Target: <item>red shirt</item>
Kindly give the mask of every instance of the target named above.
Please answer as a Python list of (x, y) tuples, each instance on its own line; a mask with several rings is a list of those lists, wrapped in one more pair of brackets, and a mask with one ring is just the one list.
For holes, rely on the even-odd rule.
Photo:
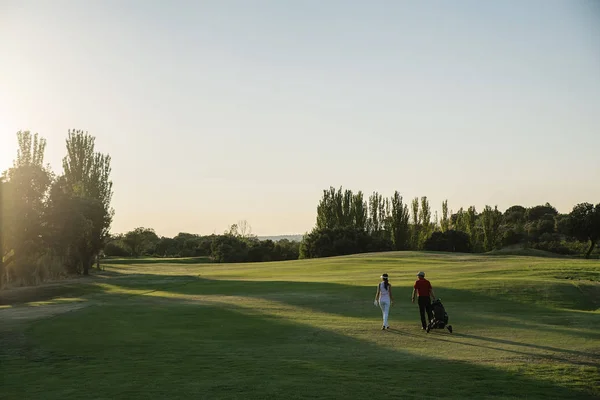
[(418, 296), (430, 296), (430, 290), (433, 288), (428, 280), (423, 278), (424, 279), (419, 279), (415, 282), (414, 287), (417, 291)]

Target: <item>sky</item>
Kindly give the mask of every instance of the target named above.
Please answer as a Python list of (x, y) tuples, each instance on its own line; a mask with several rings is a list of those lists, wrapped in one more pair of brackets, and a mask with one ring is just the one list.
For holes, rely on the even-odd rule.
[(9, 167), (16, 155), (16, 131), (35, 131), (47, 139), (46, 160), (59, 175), (68, 129), (82, 129), (96, 137), (96, 150), (111, 155), (115, 213), (112, 232), (124, 232), (140, 226), (153, 228), (161, 235), (172, 236), (179, 232), (220, 233), (239, 220), (246, 220), (257, 235), (299, 234), (310, 230), (316, 222), (316, 207), (323, 190), (333, 186), (390, 196), (397, 189), (406, 200), (427, 195), (435, 211), (446, 198), (450, 208), (497, 205), (502, 211), (514, 204), (529, 206), (549, 202), (561, 212), (569, 212), (577, 202), (600, 202), (600, 2), (592, 0), (458, 1), (246, 0), (179, 1), (87, 0), (0, 0), (0, 172)]

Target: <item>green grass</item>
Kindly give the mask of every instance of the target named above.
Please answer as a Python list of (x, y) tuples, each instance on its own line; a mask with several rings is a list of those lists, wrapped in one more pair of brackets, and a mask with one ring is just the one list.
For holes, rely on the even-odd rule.
[[(22, 289), (0, 293), (0, 399), (231, 399), (302, 399), (325, 398), (363, 399), (384, 396), (389, 398), (510, 399), (573, 399), (600, 398), (600, 261), (489, 255), (453, 255), (408, 252), (362, 255), (315, 260), (258, 264), (224, 265), (178, 260), (112, 260), (95, 276), (30, 290)], [(444, 331), (421, 332), (417, 306), (410, 303), (412, 283), (418, 270), (424, 270), (447, 309), (455, 333)], [(380, 312), (372, 303), (380, 273), (389, 272), (396, 303), (389, 316), (392, 330), (382, 333)]]

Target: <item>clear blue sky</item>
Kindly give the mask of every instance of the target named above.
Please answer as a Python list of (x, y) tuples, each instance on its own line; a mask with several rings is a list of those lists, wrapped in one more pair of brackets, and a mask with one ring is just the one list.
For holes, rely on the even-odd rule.
[(239, 219), (246, 219), (258, 235), (302, 233), (313, 227), (320, 193), (330, 185), (390, 195), (397, 189), (407, 198), (428, 195), (436, 210), (444, 198), (455, 211), (461, 206), (497, 205), (503, 210), (512, 204), (533, 205), (548, 201), (565, 213), (578, 201), (600, 202), (600, 4), (596, 1), (340, 1), (336, 0), (268, 1), (122, 1), (0, 0), (0, 171), (9, 167), (16, 153), (16, 130), (37, 131), (48, 139), (47, 160), (59, 174), (68, 128), (84, 129), (97, 137), (97, 149), (112, 155), (115, 218), (112, 231), (121, 232), (140, 226), (153, 227), (161, 235), (173, 235), (180, 231), (203, 233), (221, 232)]

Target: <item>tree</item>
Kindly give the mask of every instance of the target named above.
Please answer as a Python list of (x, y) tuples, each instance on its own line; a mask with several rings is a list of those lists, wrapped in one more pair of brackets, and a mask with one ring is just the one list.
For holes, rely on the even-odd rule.
[(97, 199), (75, 195), (64, 177), (59, 177), (52, 186), (49, 195), (47, 209), (45, 215), (46, 241), (53, 254), (62, 259), (68, 272), (75, 274), (87, 274), (89, 267), (93, 264), (94, 246), (94, 221), (101, 217), (105, 211), (101, 202)]
[(372, 250), (371, 245), (372, 240), (367, 232), (350, 227), (340, 228), (331, 229), (327, 228), (321, 229), (316, 228), (304, 236), (300, 246), (300, 258), (316, 258), (361, 253)]
[(352, 210), (353, 202), (353, 194), (351, 190), (345, 190), (342, 199), (341, 216), (340, 218), (341, 226), (354, 226), (354, 218)]
[(300, 243), (296, 241), (290, 241), (286, 239), (283, 239), (276, 242), (273, 251), (273, 260), (295, 260), (299, 258), (299, 253)]
[(464, 220), (465, 232), (470, 236), (471, 245), (475, 251), (480, 251), (482, 246), (479, 238), (477, 227), (478, 214), (476, 210), (475, 206), (470, 206), (464, 214)]
[(563, 236), (567, 236), (571, 233), (569, 232), (570, 224), (570, 219), (568, 214), (560, 214), (555, 217), (555, 227), (557, 234)]
[(452, 229), (457, 230), (464, 232), (467, 232), (467, 226), (466, 222), (465, 213), (462, 207), (456, 212), (456, 213), (451, 215), (450, 220)]
[[(113, 257), (127, 257), (131, 256), (131, 252), (128, 245), (125, 244), (124, 238), (124, 234), (118, 234), (112, 235), (107, 240), (104, 248), (102, 252), (104, 256)], [(167, 251), (163, 248), (161, 248), (162, 252), (159, 250), (155, 251), (159, 254), (165, 256)], [(174, 239), (169, 239), (172, 241)]]
[(484, 242), (484, 250), (487, 251), (493, 250), (496, 246), (498, 242), (498, 237), (502, 214), (496, 207), (493, 209), (489, 206), (486, 205), (481, 215), (481, 220), (483, 228)]
[(381, 219), (383, 213), (381, 209), (383, 207), (383, 198), (378, 192), (374, 192), (369, 198), (368, 204), (369, 206), (368, 212), (369, 212), (368, 226), (368, 230), (370, 234), (375, 234), (379, 232), (383, 229), (383, 222)]
[(419, 213), (419, 218), (421, 225), (421, 230), (419, 240), (419, 249), (422, 249), (426, 240), (427, 240), (433, 231), (434, 226), (431, 222), (431, 211), (427, 196), (421, 197), (421, 201)]
[(323, 190), (323, 196), (317, 208), (317, 226), (319, 229), (326, 228), (332, 228), (352, 225), (352, 191), (346, 190), (343, 194), (341, 186), (336, 192), (336, 188), (330, 187), (329, 190)]
[(600, 203), (595, 206), (589, 203), (580, 203), (575, 206), (569, 215), (569, 229), (570, 235), (581, 241), (589, 241), (590, 245), (585, 255), (588, 259), (596, 244), (600, 239)]
[(48, 166), (43, 165), (46, 141), (37, 134), (33, 135), (28, 131), (19, 131), (17, 135), (18, 143), (17, 158), (13, 161), (13, 166), (4, 173), (3, 194), (2, 200), (4, 212), (2, 229), (3, 227), (4, 253), (11, 253), (4, 260), (4, 267), (13, 262), (21, 263), (20, 268), (25, 268), (25, 264), (32, 264), (33, 258), (41, 256), (44, 250), (43, 221), (45, 199), (52, 180), (52, 174)]
[(90, 265), (85, 267), (82, 273), (86, 274), (93, 263), (93, 258), (98, 256), (108, 237), (114, 211), (110, 205), (112, 197), (112, 182), (110, 178), (111, 169), (110, 162), (110, 156), (95, 151), (95, 138), (87, 133), (80, 130), (69, 130), (66, 142), (67, 154), (63, 160), (64, 177), (67, 188), (75, 195), (97, 200), (102, 206), (103, 212), (87, 216), (92, 223), (91, 227), (89, 255)]
[(419, 241), (421, 225), (419, 207), (419, 198), (413, 198), (411, 205), (412, 224), (411, 226), (412, 230), (411, 235), (411, 246), (413, 250), (419, 250)]
[(242, 220), (238, 221), (237, 226), (239, 234), (242, 238), (247, 238), (251, 236), (252, 236), (252, 228), (250, 224), (245, 220)]
[(393, 196), (391, 202), (391, 238), (394, 250), (405, 250), (409, 248), (410, 235), (409, 218), (410, 218), (407, 204), (403, 204), (402, 197), (397, 190)]
[(5, 184), (4, 179), (0, 176), (0, 289), (2, 289), (4, 285), (5, 268), (4, 265), (5, 252), (4, 243), (4, 217), (3, 219), (5, 205), (4, 196), (4, 188)]
[(240, 237), (239, 229), (237, 224), (232, 224), (229, 229), (225, 233), (225, 235), (235, 237)]
[(123, 241), (128, 247), (132, 256), (137, 257), (147, 254), (149, 252), (154, 252), (155, 247), (159, 241), (159, 238), (153, 229), (149, 228), (138, 227), (124, 235)]
[(513, 224), (522, 223), (525, 221), (525, 217), (527, 210), (523, 206), (515, 205), (510, 207), (505, 211), (504, 216), (504, 222), (509, 224)]
[(224, 235), (218, 236), (213, 240), (211, 247), (213, 259), (217, 262), (221, 263), (242, 262), (247, 261), (248, 257), (248, 246), (246, 242), (235, 236), (231, 235)]
[(450, 229), (450, 221), (448, 217), (448, 201), (444, 200), (442, 204), (442, 218), (440, 223), (441, 231), (444, 232)]
[(558, 211), (552, 206), (548, 203), (544, 204), (546, 205), (541, 205), (535, 206), (526, 210), (525, 215), (525, 219), (529, 222), (533, 221), (537, 221), (547, 216), (554, 217), (558, 215)]
[(363, 194), (360, 190), (357, 194), (353, 195), (352, 200), (352, 205), (351, 210), (353, 225), (356, 229), (365, 231), (367, 228), (367, 223), (368, 209), (367, 204), (364, 200)]
[(457, 252), (462, 252), (466, 253), (471, 251), (470, 240), (468, 235), (464, 232), (452, 230), (450, 230), (443, 232), (437, 231), (432, 233), (432, 235), (428, 238), (424, 244), (424, 249), (430, 251)]

